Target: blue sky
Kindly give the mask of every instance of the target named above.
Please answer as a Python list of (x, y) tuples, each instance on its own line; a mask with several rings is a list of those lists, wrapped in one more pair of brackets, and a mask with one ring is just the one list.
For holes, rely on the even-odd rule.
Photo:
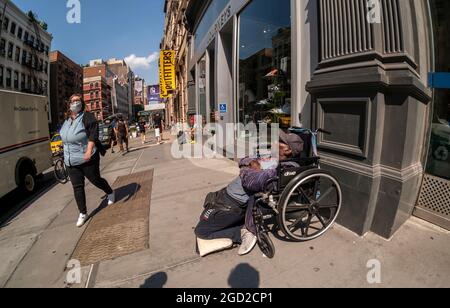
[(68, 24), (66, 17), (70, 9), (66, 7), (69, 0), (11, 0), (25, 12), (32, 10), (38, 15), (39, 19), (45, 21), (49, 26), (48, 31), (53, 35), (52, 50), (59, 50), (79, 64), (86, 64), (93, 59), (107, 59), (112, 58), (127, 59), (136, 74), (144, 78), (147, 84), (158, 84), (158, 67), (157, 62), (160, 42), (163, 34), (164, 20), (163, 6), (165, 0), (80, 0), (81, 6), (81, 24)]

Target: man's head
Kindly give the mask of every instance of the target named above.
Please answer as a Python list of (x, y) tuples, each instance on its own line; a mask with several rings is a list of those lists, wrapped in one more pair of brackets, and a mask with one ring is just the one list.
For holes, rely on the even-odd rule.
[(299, 157), (302, 151), (303, 151), (304, 143), (301, 137), (296, 134), (288, 133), (283, 132), (285, 131), (280, 130), (279, 156), (281, 161), (294, 158)]

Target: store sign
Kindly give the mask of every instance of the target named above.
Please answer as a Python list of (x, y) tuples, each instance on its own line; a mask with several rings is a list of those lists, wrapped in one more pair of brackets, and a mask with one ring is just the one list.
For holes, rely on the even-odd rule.
[(160, 85), (153, 85), (147, 87), (147, 95), (149, 105), (152, 102), (159, 102), (160, 100)]
[(176, 88), (175, 62), (175, 51), (169, 51), (165, 50), (160, 52), (160, 98), (166, 98), (170, 97), (172, 90), (173, 92)]
[(166, 108), (166, 104), (151, 104), (146, 106), (145, 107), (145, 111), (150, 111), (165, 110)]
[(211, 29), (208, 34), (207, 46), (208, 45), (214, 40), (214, 39), (216, 35), (225, 25), (231, 18), (232, 16), (232, 10), (231, 3), (222, 13), (216, 21)]
[(135, 81), (135, 88), (137, 95), (141, 95), (143, 91), (143, 81), (141, 80), (137, 81)]

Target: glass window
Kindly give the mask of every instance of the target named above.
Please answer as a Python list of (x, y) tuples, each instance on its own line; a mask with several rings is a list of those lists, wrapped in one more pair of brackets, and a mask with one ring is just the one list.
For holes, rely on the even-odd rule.
[(23, 91), (26, 87), (26, 78), (25, 74), (21, 74), (21, 88)]
[(25, 31), (24, 37), (24, 41), (28, 41), (29, 35), (29, 33)]
[(4, 85), (4, 67), (2, 66), (0, 66), (0, 87), (3, 87)]
[(8, 31), (9, 23), (9, 18), (5, 17), (4, 20), (3, 25), (3, 29), (6, 31)]
[(12, 22), (11, 26), (10, 31), (11, 34), (15, 35), (16, 29), (16, 23)]
[(226, 6), (231, 0), (213, 0), (201, 20), (196, 30), (195, 35), (195, 48), (198, 48), (199, 46), (205, 38), (209, 30), (220, 15)]
[(199, 102), (199, 115), (203, 116), (203, 120), (207, 120), (207, 111), (206, 80), (206, 56), (200, 60), (199, 65), (199, 69), (198, 74), (199, 72), (198, 80)]
[(239, 17), (240, 36), (239, 45), (239, 121), (245, 125), (249, 123), (278, 123), (290, 126), (291, 100), (291, 33), (290, 0), (275, 1), (271, 0), (254, 0), (243, 10)]
[(22, 39), (23, 31), (23, 30), (20, 26), (18, 30), (18, 35), (17, 35), (19, 39)]
[(58, 142), (62, 141), (61, 137), (58, 133), (58, 135), (56, 135), (52, 138), (51, 142)]
[(21, 49), (18, 47), (16, 47), (15, 61), (18, 62), (20, 62), (20, 55)]
[[(427, 173), (432, 175), (450, 180), (450, 89), (434, 89), (434, 107), (432, 128), (431, 137), (431, 144), (429, 150), (427, 169)], [(436, 70), (438, 72), (446, 72), (450, 73), (450, 58), (447, 53), (450, 49), (450, 43), (449, 39), (450, 33), (450, 1), (430, 1), (433, 14)]]
[(8, 58), (12, 59), (13, 55), (13, 51), (14, 47), (13, 43), (10, 42), (8, 45)]
[(19, 88), (19, 73), (16, 71), (14, 71), (14, 89), (18, 90)]
[(28, 55), (26, 50), (23, 50), (22, 55), (22, 64), (26, 64), (25, 63), (27, 59), (27, 57)]
[(6, 43), (5, 39), (1, 39), (0, 42), (0, 54), (1, 56), (5, 56), (6, 52)]
[(6, 72), (6, 87), (10, 88), (12, 83), (12, 79), (11, 81), (12, 75), (12, 71), (11, 69), (7, 69)]

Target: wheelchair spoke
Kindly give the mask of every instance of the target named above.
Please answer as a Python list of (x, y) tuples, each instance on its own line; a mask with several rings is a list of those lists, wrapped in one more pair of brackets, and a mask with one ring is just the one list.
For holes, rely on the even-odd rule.
[[(305, 213), (300, 216), (302, 217), (300, 217), (293, 223), (289, 226), (289, 229), (292, 231), (290, 232), (294, 232), (298, 230), (298, 226), (299, 226), (301, 222), (302, 224), (304, 217), (305, 219), (306, 213), (305, 211)], [(301, 227), (299, 227), (303, 229), (305, 228)]]
[(319, 206), (321, 210), (322, 209), (329, 209), (336, 208), (339, 206), (336, 204), (332, 204), (334, 205), (321, 205)]
[(320, 198), (316, 201), (320, 204), (325, 198), (326, 197), (334, 190), (334, 187), (329, 188), (322, 196), (321, 194)]
[(310, 228), (311, 223), (313, 216), (312, 214), (309, 214), (308, 219), (306, 223), (306, 228), (305, 235), (308, 236), (308, 232)]
[(319, 219), (320, 223), (324, 226), (322, 227), (326, 227), (327, 226), (324, 220), (322, 219), (324, 218), (319, 215), (321, 214), (315, 214), (315, 216)]
[(311, 204), (311, 200), (310, 199), (306, 194), (301, 187), (298, 187), (297, 189), (300, 193), (306, 200), (308, 204)]
[(291, 202), (286, 208), (286, 213), (290, 213), (294, 212), (303, 211), (309, 210), (309, 206), (304, 204), (293, 202)]

